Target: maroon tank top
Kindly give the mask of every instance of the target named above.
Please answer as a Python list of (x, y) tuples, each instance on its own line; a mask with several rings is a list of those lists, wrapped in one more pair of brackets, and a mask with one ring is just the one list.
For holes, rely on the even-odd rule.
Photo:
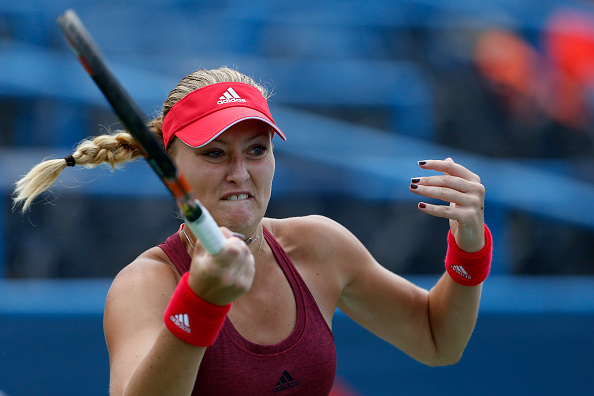
[[(273, 394), (288, 395), (327, 395), (331, 392), (336, 372), (336, 355), (333, 335), (317, 305), (314, 298), (284, 250), (272, 235), (265, 228), (263, 234), (292, 289), (295, 299), (297, 311), (295, 329), (285, 340), (273, 345), (261, 345), (253, 343), (241, 336), (227, 316), (222, 329), (213, 345), (208, 347), (203, 358), (192, 395), (248, 395), (252, 396)], [(182, 275), (190, 269), (191, 259), (184, 246), (178, 233), (168, 237), (165, 243), (159, 245), (168, 256)]]

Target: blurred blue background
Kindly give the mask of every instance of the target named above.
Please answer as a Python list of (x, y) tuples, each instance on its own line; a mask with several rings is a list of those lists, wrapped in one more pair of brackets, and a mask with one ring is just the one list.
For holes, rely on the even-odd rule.
[(448, 223), (416, 211), (417, 197), (408, 191), (409, 178), (424, 175), (415, 161), (450, 156), (480, 175), (487, 192), (485, 216), (496, 240), (492, 276), (487, 281), (476, 331), (460, 364), (444, 368), (426, 368), (381, 342), (338, 312), (334, 325), (339, 361), (337, 395), (415, 394), (584, 394), (591, 388), (594, 318), (594, 10), (593, 1), (545, 0), (447, 0), (189, 1), (185, 0), (105, 1), (34, 1), (0, 2), (0, 395), (107, 394), (108, 364), (102, 331), (102, 309), (111, 278), (137, 255), (177, 231), (176, 208), (162, 185), (141, 160), (113, 173), (108, 169), (67, 169), (51, 192), (44, 194), (25, 216), (12, 211), (10, 198), (15, 181), (46, 156), (65, 157), (80, 140), (120, 126), (103, 96), (75, 59), (55, 21), (68, 7), (77, 11), (118, 78), (149, 117), (157, 114), (168, 93), (184, 76), (199, 68), (234, 67), (273, 89), (270, 106), (276, 122), (288, 136), (287, 142), (276, 142), (277, 173), (268, 215), (274, 217), (320, 214), (334, 218), (352, 230), (384, 266), (429, 289), (443, 269)]

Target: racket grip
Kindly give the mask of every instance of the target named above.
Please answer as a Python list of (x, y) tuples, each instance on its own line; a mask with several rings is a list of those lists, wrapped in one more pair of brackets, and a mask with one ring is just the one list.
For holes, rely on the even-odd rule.
[(199, 203), (197, 204), (201, 206), (202, 212), (199, 218), (194, 221), (188, 223), (188, 225), (193, 234), (197, 237), (201, 244), (210, 255), (215, 255), (219, 253), (226, 241), (226, 239), (219, 227), (209, 212)]

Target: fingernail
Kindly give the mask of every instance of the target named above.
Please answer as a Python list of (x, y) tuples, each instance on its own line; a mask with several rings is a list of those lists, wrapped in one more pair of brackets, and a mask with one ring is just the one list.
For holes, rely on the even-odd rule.
[(420, 182), (420, 178), (412, 178), (411, 181), (413, 183), (418, 183)]
[(418, 204), (419, 208), (423, 208), (422, 209), (426, 208), (426, 204), (421, 202), (421, 203)]
[(232, 235), (233, 236), (243, 240), (244, 238), (245, 240), (245, 235), (244, 235), (240, 233), (233, 232)]
[(415, 189), (419, 188), (418, 187), (418, 185), (414, 184), (411, 183), (410, 186), (410, 188)]
[(418, 164), (421, 165), (425, 165), (426, 163), (426, 161), (418, 161)]

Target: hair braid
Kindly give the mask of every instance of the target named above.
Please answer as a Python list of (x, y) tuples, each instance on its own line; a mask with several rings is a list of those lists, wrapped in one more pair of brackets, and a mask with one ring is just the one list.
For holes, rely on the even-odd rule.
[[(116, 166), (134, 160), (145, 153), (128, 132), (120, 130), (98, 136), (92, 139), (86, 139), (79, 143), (72, 156), (76, 164), (89, 168), (93, 168), (103, 163), (109, 164), (113, 170)], [(265, 87), (255, 82), (252, 78), (232, 69), (225, 67), (212, 70), (199, 70), (187, 76), (173, 89), (164, 103), (161, 114), (146, 124), (159, 141), (163, 142), (162, 129), (162, 121), (174, 104), (190, 93), (197, 89), (213, 84), (223, 82), (241, 82), (249, 84), (259, 89), (264, 97), (268, 98), (269, 94)], [(68, 165), (66, 159), (48, 159), (34, 166), (29, 173), (16, 182), (16, 186), (13, 197), (13, 208), (22, 205), (21, 212), (26, 212), (36, 197), (52, 186), (62, 172)], [(169, 154), (173, 155), (175, 148), (175, 138), (168, 147)]]
[[(76, 164), (89, 168), (93, 168), (104, 162), (110, 164), (113, 170), (117, 165), (132, 161), (144, 153), (129, 133), (116, 130), (114, 134), (101, 135), (92, 139), (86, 139), (79, 143), (72, 156)], [(15, 207), (22, 204), (21, 212), (26, 212), (35, 198), (48, 189), (57, 180), (61, 173), (67, 166), (67, 162), (63, 159), (48, 159), (34, 166), (29, 173), (16, 182), (15, 194), (13, 198), (13, 203)]]

